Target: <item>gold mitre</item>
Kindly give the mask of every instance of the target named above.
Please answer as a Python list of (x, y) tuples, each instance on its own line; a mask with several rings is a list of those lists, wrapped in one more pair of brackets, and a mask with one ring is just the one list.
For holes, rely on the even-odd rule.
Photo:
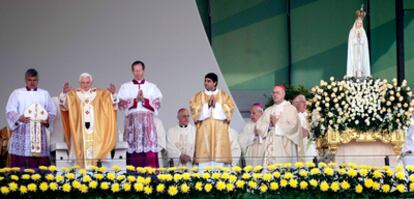
[(363, 4), (360, 9), (355, 12), (356, 18), (359, 19), (363, 20), (366, 15), (366, 13), (363, 9)]

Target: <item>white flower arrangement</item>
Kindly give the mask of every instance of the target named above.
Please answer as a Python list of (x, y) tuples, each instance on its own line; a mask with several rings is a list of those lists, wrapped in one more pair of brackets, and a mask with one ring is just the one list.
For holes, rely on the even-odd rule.
[(322, 136), (326, 133), (329, 128), (340, 132), (350, 128), (360, 132), (374, 131), (388, 133), (399, 130), (407, 130), (410, 125), (410, 119), (414, 109), (414, 101), (411, 100), (412, 92), (405, 79), (399, 86), (394, 78), (391, 83), (384, 79), (350, 79), (337, 81), (331, 76), (330, 82), (320, 81), (320, 85), (312, 88), (313, 98), (309, 100), (309, 104), (311, 125), (311, 129), (314, 134), (315, 138)]

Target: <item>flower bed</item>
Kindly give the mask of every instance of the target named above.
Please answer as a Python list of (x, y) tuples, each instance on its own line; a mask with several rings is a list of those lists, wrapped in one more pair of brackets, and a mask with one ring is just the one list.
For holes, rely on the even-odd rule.
[(350, 79), (337, 81), (331, 78), (329, 82), (321, 81), (319, 86), (312, 88), (313, 97), (310, 101), (311, 130), (314, 134), (315, 138), (323, 137), (328, 130), (332, 130), (341, 132), (350, 129), (360, 132), (372, 132), (389, 133), (397, 131), (406, 131), (410, 124), (410, 118), (413, 112), (414, 101), (411, 100), (412, 92), (405, 79), (399, 87), (395, 78), (391, 83), (384, 79)]
[(126, 172), (115, 166), (111, 170), (95, 167), (90, 170), (80, 169), (76, 167), (67, 168), (57, 171), (55, 167), (40, 167), (38, 173), (31, 169), (7, 168), (0, 169), (0, 189), (2, 198), (30, 198), (34, 197), (43, 198), (73, 198), (86, 197), (109, 198), (124, 198), (135, 197), (152, 198), (171, 197), (184, 198), (203, 197), (248, 198), (252, 197), (293, 198), (320, 198), (333, 197), (338, 198), (365, 197), (369, 198), (378, 197), (414, 197), (414, 166), (398, 167), (394, 170), (388, 167), (380, 167), (358, 166), (351, 164), (337, 165), (333, 163), (328, 164), (322, 163), (316, 165), (310, 162), (305, 164), (300, 162), (295, 164), (273, 165), (264, 168), (260, 166), (254, 167), (248, 166), (244, 168), (236, 167), (229, 168), (223, 167), (213, 169), (209, 168), (200, 173), (196, 167), (190, 169), (184, 168), (135, 168), (129, 165)]

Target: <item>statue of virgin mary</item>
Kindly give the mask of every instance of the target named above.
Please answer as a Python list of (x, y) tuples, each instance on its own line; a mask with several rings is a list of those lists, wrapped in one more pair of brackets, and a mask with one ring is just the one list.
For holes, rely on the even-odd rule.
[(345, 77), (348, 78), (354, 77), (357, 78), (371, 77), (370, 66), (370, 61), (367, 37), (363, 25), (363, 20), (366, 14), (362, 8), (356, 11), (356, 19), (351, 30), (350, 31), (348, 41), (347, 67), (347, 72)]

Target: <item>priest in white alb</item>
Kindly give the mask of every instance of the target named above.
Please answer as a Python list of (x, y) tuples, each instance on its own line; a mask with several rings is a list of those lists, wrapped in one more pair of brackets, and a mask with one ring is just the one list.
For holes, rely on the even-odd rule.
[(266, 135), (265, 148), (264, 161), (263, 165), (266, 166), (277, 163), (293, 163), (298, 161), (304, 156), (303, 147), (303, 139), (299, 117), (295, 107), (285, 100), (285, 89), (284, 85), (276, 85), (273, 89), (272, 97), (275, 104), (267, 108), (257, 123), (257, 128), (261, 131), (260, 134)]
[(9, 152), (11, 159), (9, 167), (33, 168), (37, 168), (42, 165), (46, 166), (50, 165), (50, 161), (49, 157), (50, 153), (49, 148), (49, 144), (47, 139), (46, 130), (53, 121), (56, 115), (56, 108), (48, 92), (38, 87), (39, 78), (38, 73), (35, 69), (28, 69), (25, 74), (25, 87), (14, 90), (11, 94), (7, 102), (6, 109), (6, 116), (9, 128), (11, 129), (12, 133), (9, 143)]
[(298, 111), (298, 115), (300, 120), (303, 139), (304, 150), (305, 158), (304, 156), (304, 161), (309, 162), (314, 160), (312, 159), (318, 155), (316, 148), (316, 145), (312, 138), (310, 131), (310, 126), (308, 121), (307, 106), (306, 98), (304, 95), (300, 94), (296, 96), (295, 96), (292, 102), (292, 104), (296, 109)]
[(261, 131), (257, 130), (256, 124), (257, 120), (262, 116), (263, 112), (263, 105), (260, 103), (254, 103), (250, 109), (250, 119), (243, 128), (242, 132), (239, 137), (239, 142), (242, 148), (243, 155), (246, 165), (253, 165), (251, 166), (263, 165), (263, 161), (265, 148), (265, 138), (264, 134), (260, 134)]
[(69, 158), (75, 159), (75, 163), (81, 167), (88, 168), (92, 166), (96, 166), (98, 161), (110, 157), (109, 154), (116, 144), (116, 105), (117, 101), (113, 94), (115, 91), (115, 86), (111, 83), (108, 89), (101, 89), (92, 87), (93, 79), (91, 75), (87, 73), (82, 73), (79, 78), (80, 87), (76, 89), (71, 89), (68, 82), (64, 84), (63, 92), (59, 95), (59, 100), (61, 112), (62, 123), (64, 131), (65, 141), (69, 150)]
[(144, 79), (145, 65), (142, 61), (136, 61), (130, 66), (134, 77), (132, 81), (127, 82), (122, 85), (119, 91), (118, 96), (119, 102), (117, 107), (125, 112), (124, 139), (129, 145), (127, 152), (127, 164), (139, 167), (148, 167), (159, 168), (158, 152), (160, 152), (161, 148), (158, 143), (158, 135), (156, 126), (154, 122), (154, 118), (158, 113), (162, 97), (162, 93), (156, 85)]
[(189, 111), (185, 108), (180, 108), (177, 113), (178, 124), (170, 128), (167, 133), (167, 148), (168, 158), (174, 162), (174, 166), (182, 166), (191, 167), (192, 165), (194, 152), (195, 138), (195, 127), (190, 124), (190, 115)]

